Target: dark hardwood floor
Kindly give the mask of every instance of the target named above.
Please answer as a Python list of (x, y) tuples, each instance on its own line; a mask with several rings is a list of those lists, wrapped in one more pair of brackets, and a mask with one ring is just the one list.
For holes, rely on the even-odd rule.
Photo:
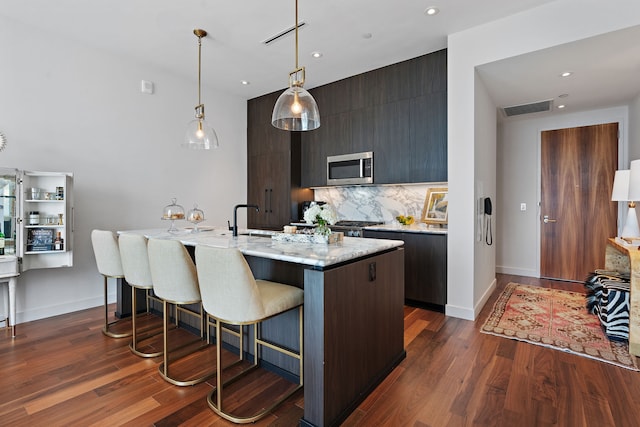
[[(640, 426), (640, 373), (555, 350), (479, 333), (479, 329), (502, 288), (510, 281), (576, 291), (583, 291), (581, 284), (541, 280), (525, 277), (498, 275), (498, 288), (475, 322), (446, 317), (442, 314), (410, 307), (405, 307), (405, 345), (408, 356), (342, 425), (350, 426)], [(142, 426), (213, 426), (232, 425), (216, 416), (208, 407), (205, 398), (212, 386), (207, 383), (186, 387), (172, 386), (161, 379), (156, 371), (161, 358), (143, 359), (131, 354), (127, 339), (118, 340), (105, 337), (101, 334), (102, 308), (97, 308), (19, 325), (17, 338), (12, 339), (7, 331), (0, 332), (0, 426), (112, 426), (119, 425)], [(299, 392), (257, 425), (295, 426), (302, 415), (303, 394)], [(273, 378), (265, 372), (254, 379), (266, 389)], [(205, 355), (203, 365), (213, 360)]]

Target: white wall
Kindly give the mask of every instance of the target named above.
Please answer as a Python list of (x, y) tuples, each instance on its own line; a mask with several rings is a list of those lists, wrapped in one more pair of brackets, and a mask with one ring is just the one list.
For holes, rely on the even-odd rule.
[[(209, 152), (188, 151), (180, 147), (187, 123), (192, 120), (197, 99), (197, 82), (185, 80), (129, 58), (88, 49), (83, 44), (40, 32), (33, 33), (0, 17), (0, 130), (8, 137), (8, 146), (0, 155), (0, 166), (31, 170), (74, 172), (75, 178), (75, 212), (74, 267), (68, 268), (28, 271), (19, 278), (17, 296), (18, 322), (26, 321), (102, 304), (102, 281), (97, 272), (90, 242), (90, 231), (96, 227), (113, 230), (169, 226), (160, 219), (163, 208), (175, 196), (187, 211), (195, 202), (204, 210), (207, 224), (225, 224), (232, 216), (232, 205), (246, 201), (246, 100), (212, 92), (203, 87), (202, 99), (206, 106), (207, 118), (219, 134), (220, 148)], [(155, 94), (140, 94), (140, 82), (143, 78), (155, 82)], [(196, 70), (195, 62), (183, 65)]]
[[(540, 135), (542, 131), (617, 122), (619, 123), (620, 137), (618, 150), (619, 154), (619, 166), (627, 168), (629, 164), (626, 158), (628, 135), (628, 108), (624, 106), (613, 108), (539, 118), (506, 121), (502, 126), (498, 138), (498, 189), (499, 200), (498, 209), (496, 257), (496, 271), (503, 273), (539, 277), (540, 250), (539, 241), (540, 225), (538, 203), (540, 199)], [(528, 209), (524, 212), (520, 211), (520, 203), (526, 203)]]
[[(484, 149), (485, 129), (495, 125), (495, 120), (486, 115), (475, 115), (475, 67), (479, 65), (632, 26), (640, 24), (640, 3), (636, 0), (617, 0), (603, 8), (601, 2), (593, 0), (557, 0), (534, 9), (500, 20), (450, 35), (448, 39), (448, 162), (449, 184), (448, 289), (446, 314), (474, 320), (482, 306), (483, 290), (490, 287), (484, 271), (476, 272), (473, 267), (478, 256), (474, 243), (474, 207), (476, 191), (476, 180), (481, 177), (474, 162), (476, 151)], [(484, 192), (496, 194), (496, 186), (485, 182)], [(477, 128), (483, 129), (481, 136), (476, 134)], [(475, 120), (484, 120), (480, 126)]]
[[(494, 104), (480, 78), (476, 72), (475, 83), (475, 135), (477, 147), (482, 147), (475, 150), (475, 202), (481, 204), (480, 200), (489, 197), (492, 201), (492, 205), (498, 205), (496, 193), (496, 150), (497, 116)], [(501, 217), (493, 209), (491, 218), (484, 216), (484, 204), (477, 205), (476, 218), (481, 220), (475, 222), (475, 241), (474, 276), (476, 280), (473, 297), (474, 306), (483, 306), (495, 288), (495, 248), (497, 244), (498, 230), (496, 224)], [(486, 229), (489, 221), (490, 229)]]
[(629, 134), (629, 151), (628, 162), (623, 165), (623, 168), (628, 168), (630, 161), (640, 159), (640, 94), (629, 104), (629, 124), (628, 128)]

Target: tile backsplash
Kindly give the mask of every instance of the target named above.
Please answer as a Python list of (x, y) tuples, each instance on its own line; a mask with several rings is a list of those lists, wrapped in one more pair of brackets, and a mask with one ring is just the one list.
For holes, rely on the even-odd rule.
[(427, 184), (415, 184), (384, 186), (356, 186), (321, 188), (315, 189), (315, 200), (328, 202), (335, 208), (339, 220), (380, 221), (391, 223), (399, 215), (412, 215), (419, 221), (425, 201), (428, 187), (439, 187), (446, 186), (446, 183), (429, 183)]

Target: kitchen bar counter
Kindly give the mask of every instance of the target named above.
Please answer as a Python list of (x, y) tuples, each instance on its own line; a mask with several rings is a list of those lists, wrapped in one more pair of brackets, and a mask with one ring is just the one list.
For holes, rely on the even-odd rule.
[[(200, 244), (222, 247), (236, 247), (243, 253), (255, 277), (304, 288), (304, 415), (300, 422), (300, 426), (326, 426), (339, 425), (406, 356), (403, 339), (404, 275), (404, 251), (402, 241), (344, 237), (342, 242), (328, 245), (271, 241), (270, 232), (255, 230), (243, 230), (234, 238), (227, 229), (221, 227), (195, 233), (183, 231), (174, 234), (163, 230), (132, 230), (119, 233), (136, 233), (151, 237), (181, 240), (188, 247)], [(262, 329), (263, 337), (297, 349), (298, 325), (295, 313), (289, 312), (266, 321)], [(298, 375), (296, 364), (278, 356), (271, 356), (265, 352), (262, 356), (263, 360), (294, 375)]]
[(187, 229), (174, 233), (159, 229), (122, 231), (118, 233), (131, 232), (149, 237), (180, 240), (185, 246), (194, 246), (198, 244), (219, 247), (236, 247), (246, 256), (253, 256), (311, 266), (317, 269), (321, 269), (402, 246), (403, 242), (399, 240), (390, 240), (368, 239), (345, 237), (342, 242), (327, 245), (319, 244), (283, 242), (272, 241), (271, 236), (275, 232), (259, 230), (240, 230), (239, 236), (233, 237), (230, 231), (223, 227), (213, 227), (194, 233)]

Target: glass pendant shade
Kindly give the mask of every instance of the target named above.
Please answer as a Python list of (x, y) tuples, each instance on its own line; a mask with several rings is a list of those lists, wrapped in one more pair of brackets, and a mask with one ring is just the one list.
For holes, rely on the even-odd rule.
[(183, 145), (187, 148), (194, 149), (205, 149), (218, 148), (219, 144), (217, 135), (213, 128), (203, 119), (196, 118), (188, 124)]
[(291, 131), (305, 131), (317, 129), (320, 125), (320, 117), (318, 108), (315, 100), (310, 93), (300, 86), (293, 85), (283, 92), (277, 100), (272, 113), (272, 125), (280, 129)]
[(299, 67), (298, 60), (298, 0), (295, 0), (295, 68), (289, 75), (289, 88), (283, 92), (277, 100), (272, 113), (272, 125), (277, 128), (287, 131), (307, 131), (319, 128), (320, 124), (320, 117), (318, 107), (315, 100), (310, 93), (303, 88), (305, 80), (305, 67)]
[(201, 47), (202, 37), (207, 36), (207, 32), (202, 29), (194, 29), (193, 32), (198, 39), (198, 104), (195, 108), (195, 120), (192, 120), (187, 126), (187, 128), (182, 146), (191, 149), (201, 149), (208, 150), (212, 148), (218, 148), (219, 144), (217, 135), (213, 128), (205, 121), (205, 113), (204, 105), (201, 100)]

